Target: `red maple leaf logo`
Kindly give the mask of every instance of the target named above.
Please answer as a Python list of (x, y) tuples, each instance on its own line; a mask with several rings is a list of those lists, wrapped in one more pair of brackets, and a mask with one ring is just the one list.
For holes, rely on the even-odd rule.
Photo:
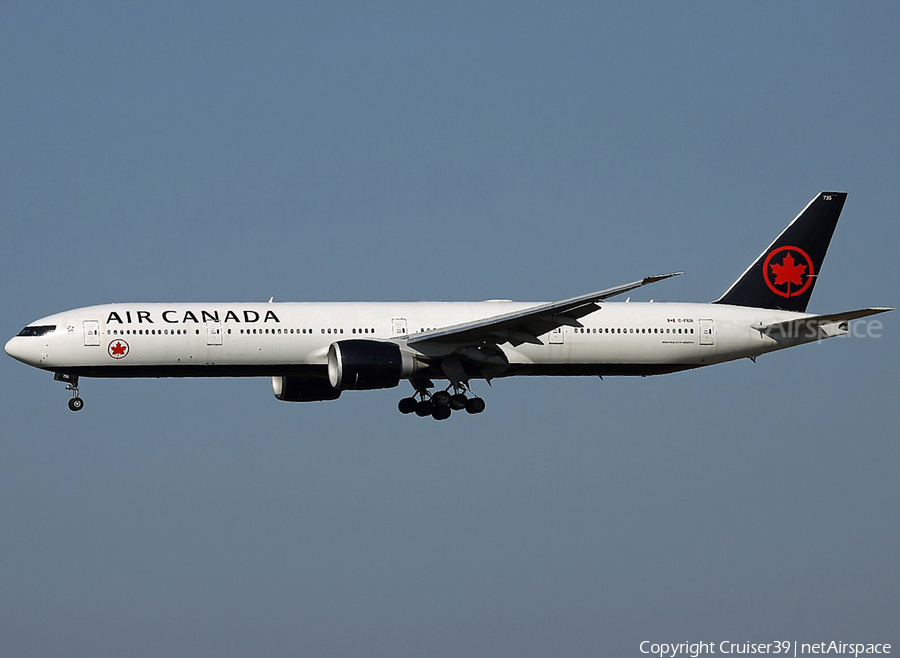
[(792, 254), (789, 251), (785, 256), (781, 264), (770, 264), (771, 272), (776, 276), (774, 283), (776, 285), (793, 284), (797, 286), (802, 286), (804, 282), (803, 277), (807, 269), (806, 265), (796, 263)]
[(121, 342), (117, 342), (115, 345), (110, 348), (111, 354), (115, 356), (124, 355), (126, 350), (125, 346)]
[[(815, 275), (813, 261), (803, 249), (795, 246), (786, 245), (774, 249), (768, 254), (763, 264), (763, 277), (768, 288), (777, 295), (788, 298), (804, 294), (813, 283)], [(773, 262), (776, 257), (782, 257), (781, 264)]]

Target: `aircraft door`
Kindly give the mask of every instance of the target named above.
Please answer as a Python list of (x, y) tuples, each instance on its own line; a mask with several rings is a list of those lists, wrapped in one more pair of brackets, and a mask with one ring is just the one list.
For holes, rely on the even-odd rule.
[(564, 344), (564, 328), (561, 326), (552, 330), (549, 334), (549, 344)]
[(93, 320), (83, 320), (84, 340), (84, 346), (100, 346), (100, 338), (99, 321)]
[(206, 323), (207, 327), (207, 345), (222, 345), (222, 329), (221, 322), (209, 321)]
[(392, 318), (392, 336), (395, 337), (408, 336), (407, 319), (403, 318)]
[(700, 331), (700, 345), (714, 345), (715, 343), (714, 323), (712, 319), (699, 319)]

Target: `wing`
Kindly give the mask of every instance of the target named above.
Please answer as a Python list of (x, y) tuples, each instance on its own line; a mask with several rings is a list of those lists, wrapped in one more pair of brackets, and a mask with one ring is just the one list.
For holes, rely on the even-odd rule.
[(485, 341), (497, 344), (509, 342), (516, 346), (523, 343), (544, 344), (538, 337), (561, 326), (582, 326), (578, 319), (599, 309), (598, 302), (643, 286), (679, 275), (684, 272), (677, 272), (646, 277), (638, 281), (556, 302), (541, 304), (514, 312), (465, 323), (412, 334), (408, 337), (408, 344), (420, 344), (426, 342), (464, 344), (477, 344)]

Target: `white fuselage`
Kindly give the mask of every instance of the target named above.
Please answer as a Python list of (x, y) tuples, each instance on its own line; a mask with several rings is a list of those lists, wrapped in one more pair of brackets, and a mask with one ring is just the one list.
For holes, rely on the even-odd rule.
[[(535, 303), (493, 301), (489, 302), (305, 303), (182, 303), (111, 304), (75, 309), (41, 319), (28, 326), (46, 328), (34, 335), (20, 335), (10, 340), (5, 349), (15, 358), (41, 369), (91, 377), (236, 376), (322, 375), (331, 343), (354, 339), (395, 342), (426, 359), (451, 354), (457, 346), (452, 344), (416, 349), (416, 345), (405, 346), (407, 337), (430, 329), (455, 325), (532, 307)], [(749, 357), (845, 332), (836, 325), (802, 337), (776, 338), (756, 329), (766, 325), (809, 315), (782, 311), (698, 303), (602, 303), (600, 309), (580, 319), (581, 327), (564, 326), (538, 337), (542, 344), (498, 345), (509, 365), (495, 376), (526, 375), (635, 375), (659, 374)]]

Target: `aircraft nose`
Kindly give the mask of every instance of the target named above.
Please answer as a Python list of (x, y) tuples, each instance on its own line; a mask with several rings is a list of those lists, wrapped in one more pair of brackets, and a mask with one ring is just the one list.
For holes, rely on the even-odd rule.
[(19, 337), (16, 336), (10, 339), (5, 345), (5, 350), (8, 355), (18, 360), (21, 360), (21, 346)]

